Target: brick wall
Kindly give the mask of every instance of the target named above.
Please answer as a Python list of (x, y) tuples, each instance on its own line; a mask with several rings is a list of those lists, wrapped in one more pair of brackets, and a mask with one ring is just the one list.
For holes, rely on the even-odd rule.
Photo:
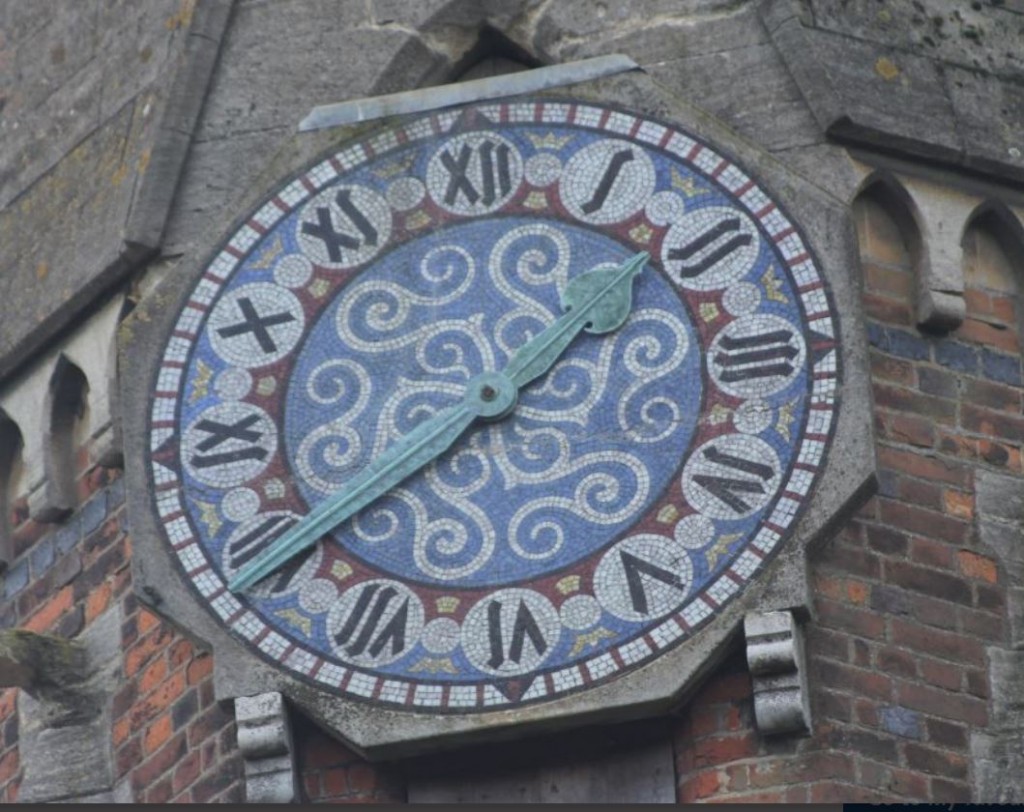
[[(131, 545), (124, 508), (124, 486), (118, 470), (86, 466), (90, 455), (82, 449), (77, 483), (81, 504), (70, 519), (58, 525), (41, 524), (28, 519), (24, 499), (12, 508), (14, 559), (4, 579), (4, 595), (0, 610), (3, 626), (76, 638), (115, 603), (121, 605), (121, 678), (113, 693), (110, 740), (96, 745), (112, 747), (115, 782), (128, 782), (128, 796), (137, 802), (192, 801), (242, 801), (241, 760), (236, 747), (233, 714), (214, 701), (211, 655), (198, 650), (191, 642), (139, 604), (131, 590)], [(0, 802), (17, 802), (22, 776), (15, 688), (0, 692)]]
[(293, 731), (296, 740), (298, 768), (305, 800), (314, 803), (402, 803), (407, 799), (403, 779), (390, 767), (370, 764), (343, 745), (327, 736), (307, 720), (298, 717)]
[[(986, 646), (1004, 642), (1004, 595), (1000, 565), (976, 542), (973, 480), (979, 466), (1020, 475), (1024, 424), (1018, 338), (1017, 281), (997, 236), (982, 220), (968, 231), (965, 241), (967, 319), (957, 333), (942, 337), (922, 335), (912, 324), (915, 275), (912, 243), (886, 210), (896, 203), (869, 191), (854, 206), (861, 241), (879, 467), (880, 493), (812, 556), (815, 620), (806, 627), (814, 726), (813, 735), (772, 740), (759, 736), (753, 718), (750, 677), (739, 647), (680, 714), (674, 737), (679, 801), (709, 800), (799, 802), (914, 800), (949, 802), (970, 800), (970, 730), (987, 725), (989, 686)], [(130, 547), (120, 471), (94, 466), (85, 450), (78, 453), (80, 508), (59, 526), (33, 522), (23, 499), (12, 507), (14, 558), (5, 579), (0, 615), (3, 625), (75, 638), (115, 603), (122, 611), (122, 678), (112, 702), (114, 780), (127, 782), (134, 801), (241, 801), (244, 787), (232, 711), (214, 701), (211, 657), (138, 603), (131, 590)], [(305, 799), (314, 802), (401, 802), (406, 798), (403, 780), (392, 768), (371, 765), (300, 717), (296, 722), (297, 757)], [(15, 689), (0, 692), (0, 801), (17, 801), (20, 776)]]
[[(853, 206), (861, 239), (880, 484), (879, 494), (812, 556), (815, 620), (806, 627), (814, 728), (811, 736), (765, 739), (757, 733), (752, 710), (751, 681), (739, 648), (679, 715), (674, 737), (679, 801), (707, 800), (800, 802), (912, 800), (951, 802), (971, 799), (969, 732), (987, 726), (990, 690), (986, 646), (1004, 643), (1004, 583), (999, 563), (975, 539), (974, 474), (980, 467), (1020, 475), (1024, 424), (1018, 336), (1017, 280), (995, 229), (982, 219), (969, 228), (964, 242), (967, 319), (952, 336), (924, 336), (913, 325), (915, 243), (890, 213), (897, 204), (876, 190), (864, 194)], [(232, 709), (214, 701), (211, 657), (138, 603), (131, 590), (130, 545), (120, 471), (95, 466), (87, 448), (77, 454), (79, 509), (59, 526), (32, 521), (24, 499), (11, 506), (14, 557), (3, 583), (0, 623), (75, 638), (116, 603), (121, 611), (122, 678), (113, 697), (111, 739), (116, 782), (126, 782), (136, 802), (242, 800), (242, 761), (237, 749)], [(296, 720), (297, 756), (304, 796), (311, 802), (401, 802), (406, 798), (403, 780), (392, 768), (370, 765), (303, 719)], [(21, 778), (15, 691), (0, 692), (0, 801), (16, 802)]]
[(880, 481), (879, 494), (811, 558), (816, 618), (806, 629), (814, 727), (812, 736), (774, 742), (754, 736), (750, 682), (742, 658), (733, 658), (683, 713), (676, 738), (679, 801), (910, 801), (963, 802), (971, 799), (970, 733), (988, 725), (990, 688), (986, 647), (1002, 644), (1006, 635), (1003, 576), (996, 560), (978, 543), (975, 527), (974, 474), (980, 467), (1021, 474), (1022, 411), (1016, 275), (990, 221), (979, 220), (967, 231), (964, 242), (967, 318), (957, 332), (944, 337), (922, 335), (914, 326), (914, 237), (896, 225), (910, 219), (878, 188), (865, 193), (853, 206), (861, 242)]

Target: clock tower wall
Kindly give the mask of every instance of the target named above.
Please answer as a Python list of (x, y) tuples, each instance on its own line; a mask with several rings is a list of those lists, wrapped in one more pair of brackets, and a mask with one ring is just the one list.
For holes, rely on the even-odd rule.
[[(923, 4), (783, 2), (482, 3), (453, 0), (322, 4), (163, 0), (121, 10), (120, 19), (87, 19), (75, 3), (13, 5), (0, 12), (0, 49), (17, 67), (2, 90), (0, 334), (0, 558), (0, 798), (19, 800), (220, 801), (294, 798), (307, 801), (649, 800), (654, 801), (1020, 801), (1023, 797), (1016, 702), (1024, 669), (1024, 578), (1019, 551), (1022, 490), (1021, 258), (1024, 254), (1024, 142), (1015, 41), (1024, 17), (1012, 3), (974, 7), (938, 0)], [(756, 179), (798, 228), (823, 268), (846, 353), (833, 444), (791, 537), (693, 639), (604, 683), (532, 704), (514, 678), (501, 683), (522, 705), (467, 723), (459, 715), (372, 709), (377, 698), (336, 701), (289, 679), (196, 599), (202, 591), (160, 536), (172, 509), (155, 498), (152, 410), (175, 381), (155, 374), (200, 267), (272, 190), (340, 142), (336, 126), (295, 135), (314, 106), (427, 89), (611, 54), (625, 54), (643, 70), (545, 90), (538, 100), (569, 98), (682, 129)], [(546, 571), (528, 595), (492, 590), (473, 617), (491, 636), (478, 661), (498, 668), (543, 650), (547, 605), (578, 625), (600, 604), (635, 613), (676, 589), (667, 563), (639, 541), (617, 549), (625, 604), (603, 593), (561, 611), (579, 585)], [(716, 439), (721, 412), (706, 411), (694, 423), (694, 445), (726, 468), (672, 475), (720, 506), (735, 505), (763, 462), (753, 441), (745, 457)], [(396, 646), (403, 579), (367, 576), (367, 559), (351, 560), (364, 589), (333, 598), (362, 624), (379, 608), (377, 637), (349, 629), (348, 647)], [(696, 291), (686, 305), (704, 366), (736, 359), (738, 339), (781, 354), (767, 330), (728, 334), (722, 295)], [(218, 328), (252, 340), (252, 353), (287, 330), (285, 308), (264, 312), (254, 292), (229, 293), (236, 309)], [(257, 424), (254, 412), (198, 414), (223, 428), (196, 438), (197, 472)], [(247, 538), (244, 493), (225, 510), (194, 491), (181, 508), (194, 527), (239, 527), (231, 543)], [(579, 204), (599, 212), (626, 194), (613, 183), (641, 165), (611, 151)], [(451, 608), (437, 589), (422, 620), (439, 652), (454, 623), (471, 628), (469, 607)], [(490, 177), (501, 192), (499, 151), (487, 176), (475, 141), (460, 184), (447, 169), (455, 208)], [(628, 533), (670, 540), (668, 499)], [(627, 227), (587, 222), (578, 231), (628, 242)], [(722, 250), (741, 232), (726, 219), (704, 235)], [(312, 313), (314, 291), (258, 280), (289, 291)], [(699, 552), (701, 578), (728, 546)], [(602, 645), (600, 638), (568, 625), (581, 647)], [(367, 242), (371, 233), (350, 217), (345, 234)], [(348, 126), (347, 139), (375, 132), (377, 121)], [(528, 206), (500, 212), (530, 227)], [(671, 194), (693, 206), (684, 174)], [(598, 555), (576, 577), (610, 570)], [(272, 376), (253, 374), (252, 393)]]

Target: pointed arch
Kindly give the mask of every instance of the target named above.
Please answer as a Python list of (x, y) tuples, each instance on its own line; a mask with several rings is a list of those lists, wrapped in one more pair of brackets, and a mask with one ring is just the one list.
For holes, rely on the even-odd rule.
[(962, 260), (965, 283), (966, 319), (960, 331), (962, 338), (980, 343), (1013, 356), (1020, 355), (1024, 308), (1020, 307), (1019, 296), (1024, 284), (1024, 263), (1020, 260), (1024, 253), (1024, 225), (1005, 204), (997, 201), (986, 201), (978, 206), (966, 219), (961, 237)]
[(870, 310), (889, 320), (912, 325), (916, 320), (916, 297), (922, 268), (926, 263), (925, 248), (919, 221), (920, 215), (912, 199), (900, 183), (888, 173), (877, 172), (867, 177), (858, 190), (851, 205), (858, 237), (865, 295), (868, 299)]
[(13, 518), (14, 505), (20, 490), (22, 463), (23, 438), (19, 427), (7, 414), (0, 410), (0, 571), (6, 569), (13, 559), (15, 554), (12, 535), (16, 523)]
[(62, 353), (58, 358), (51, 376), (47, 394), (46, 414), (50, 422), (44, 440), (44, 459), (46, 482), (45, 498), (33, 518), (43, 522), (57, 522), (65, 518), (77, 505), (76, 477), (79, 467), (76, 454), (88, 438), (88, 381), (82, 370)]
[(456, 82), (501, 75), (540, 67), (544, 64), (511, 40), (505, 33), (490, 25), (484, 24), (478, 32), (476, 43), (454, 67), (449, 81)]

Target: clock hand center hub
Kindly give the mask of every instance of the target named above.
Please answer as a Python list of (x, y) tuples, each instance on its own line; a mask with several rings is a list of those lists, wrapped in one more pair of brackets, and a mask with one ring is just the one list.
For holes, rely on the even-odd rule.
[(463, 400), (466, 405), (475, 415), (486, 420), (498, 420), (508, 415), (515, 407), (518, 397), (518, 389), (513, 380), (503, 373), (497, 372), (486, 372), (473, 377), (468, 383)]

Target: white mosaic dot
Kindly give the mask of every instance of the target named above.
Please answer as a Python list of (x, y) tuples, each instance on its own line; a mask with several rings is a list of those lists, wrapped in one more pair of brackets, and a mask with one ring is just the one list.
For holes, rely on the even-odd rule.
[(677, 523), (674, 535), (676, 540), (686, 548), (692, 550), (704, 548), (714, 540), (716, 533), (715, 524), (708, 518), (700, 514), (693, 514), (682, 519)]
[(738, 282), (728, 287), (723, 295), (722, 304), (731, 315), (738, 316), (754, 312), (758, 307), (761, 301), (761, 293), (756, 285), (746, 282)]
[(426, 194), (426, 188), (423, 182), (417, 178), (411, 177), (400, 177), (391, 183), (386, 192), (387, 201), (395, 210), (406, 211), (416, 207), (423, 199)]
[(662, 191), (652, 195), (646, 206), (645, 211), (652, 223), (659, 226), (668, 226), (684, 215), (685, 211), (685, 202), (677, 193), (669, 191)]
[(433, 654), (447, 654), (452, 652), (459, 646), (461, 629), (458, 623), (450, 618), (437, 618), (427, 624), (424, 628), (421, 640), (426, 650)]
[(746, 434), (759, 434), (771, 426), (774, 418), (773, 410), (769, 404), (761, 400), (751, 400), (743, 402), (736, 410), (733, 419), (735, 428), (739, 431)]
[(560, 608), (560, 617), (563, 625), (569, 629), (580, 630), (592, 627), (601, 617), (601, 607), (597, 600), (589, 595), (576, 595), (565, 601)]
[(246, 487), (241, 487), (230, 491), (226, 494), (221, 504), (221, 509), (225, 518), (234, 522), (242, 522), (254, 515), (259, 510), (261, 503), (259, 495), (251, 489)]
[(534, 186), (545, 187), (558, 180), (562, 173), (562, 164), (559, 158), (554, 154), (545, 152), (533, 155), (526, 161), (524, 171), (526, 180)]
[(247, 370), (237, 367), (231, 367), (218, 374), (214, 382), (214, 392), (225, 400), (241, 400), (251, 391), (253, 382), (252, 376)]
[(334, 583), (326, 579), (317, 578), (306, 582), (301, 586), (298, 597), (300, 606), (306, 611), (313, 614), (318, 614), (326, 612), (337, 602), (338, 590)]
[(303, 287), (311, 279), (313, 272), (312, 264), (305, 256), (293, 254), (283, 258), (276, 266), (274, 270), (274, 278), (276, 282), (284, 287), (295, 289)]

